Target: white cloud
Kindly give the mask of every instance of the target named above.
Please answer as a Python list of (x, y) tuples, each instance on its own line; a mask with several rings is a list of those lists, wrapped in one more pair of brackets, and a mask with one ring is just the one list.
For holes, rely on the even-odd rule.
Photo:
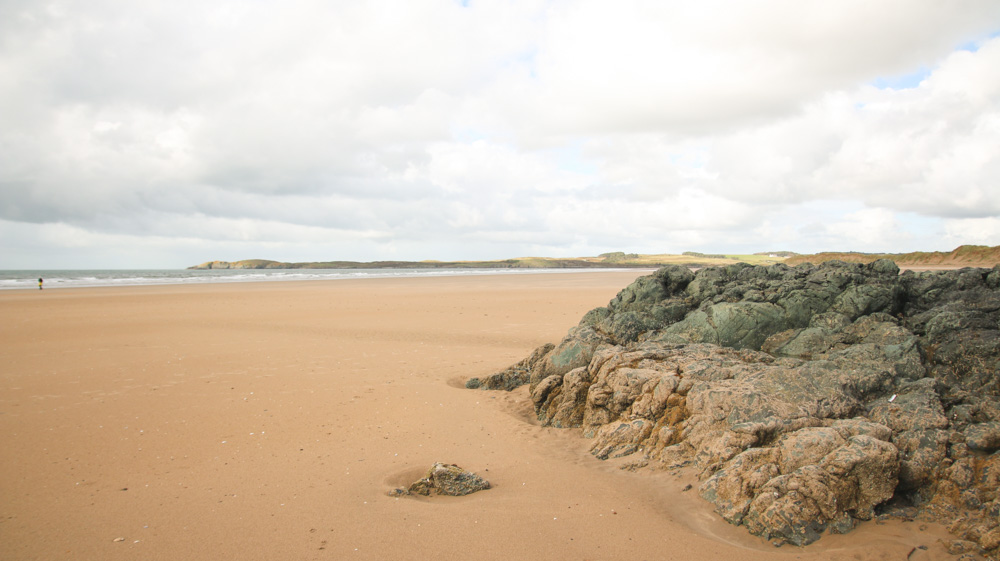
[[(496, 258), (542, 251), (563, 255), (622, 249), (637, 251), (899, 248), (934, 241), (1000, 243), (994, 220), (1000, 211), (1000, 44), (1000, 4), (992, 0), (902, 0), (825, 3), (777, 0), (680, 3), (580, 0), (452, 1), (327, 2), (319, 0), (240, 2), (57, 0), (44, 4), (15, 0), (0, 4), (0, 219), (33, 231), (30, 255), (51, 253), (54, 266), (78, 240), (101, 239), (76, 250), (151, 241), (174, 266), (220, 257), (213, 248), (279, 259)], [(880, 79), (927, 69), (917, 88), (897, 89), (872, 87)]]
[(870, 209), (865, 209), (843, 216), (839, 220), (826, 224), (826, 233), (832, 237), (846, 240), (853, 247), (873, 248), (885, 243), (896, 235), (900, 229), (894, 213), (886, 209)]
[(529, 117), (528, 131), (669, 131), (688, 133), (730, 129), (734, 126), (795, 112), (797, 106), (826, 92), (935, 61), (964, 37), (994, 30), (1000, 9), (992, 2), (964, 2), (961, 9), (931, 1), (868, 2), (857, 0), (827, 4), (781, 0), (750, 2), (712, 1), (686, 4), (632, 1), (613, 3), (590, 1), (558, 3), (547, 13), (546, 28), (536, 60), (537, 98)]
[(997, 241), (1000, 237), (1000, 218), (994, 217), (962, 219), (953, 219), (945, 221), (945, 227), (946, 238), (953, 244), (997, 245)]
[(674, 141), (669, 134), (635, 135), (592, 145), (607, 180), (626, 185), (640, 185), (661, 196), (687, 186), (731, 200), (760, 205), (794, 204), (814, 200), (858, 200), (874, 208), (944, 217), (1000, 215), (1000, 139), (1000, 77), (1000, 37), (988, 41), (975, 53), (960, 51), (947, 58), (917, 89), (880, 90), (867, 86), (829, 92), (792, 115), (722, 133)]

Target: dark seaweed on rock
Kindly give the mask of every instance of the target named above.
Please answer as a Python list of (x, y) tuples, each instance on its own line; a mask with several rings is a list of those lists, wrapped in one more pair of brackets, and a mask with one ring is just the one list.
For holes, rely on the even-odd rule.
[(693, 466), (701, 480), (700, 493), (725, 519), (775, 543), (809, 544), (826, 532), (842, 533), (873, 517), (894, 515), (944, 522), (957, 537), (977, 543), (983, 553), (997, 555), (1000, 538), (1000, 267), (900, 274), (894, 262), (883, 260), (867, 264), (832, 262), (794, 267), (735, 265), (692, 272), (680, 266), (666, 267), (627, 286), (607, 306), (590, 311), (558, 345), (546, 345), (506, 371), (468, 382), (468, 387), (508, 390), (527, 383), (537, 416), (545, 425), (580, 429), (593, 440), (592, 453), (600, 458), (625, 458), (627, 468), (670, 469)]

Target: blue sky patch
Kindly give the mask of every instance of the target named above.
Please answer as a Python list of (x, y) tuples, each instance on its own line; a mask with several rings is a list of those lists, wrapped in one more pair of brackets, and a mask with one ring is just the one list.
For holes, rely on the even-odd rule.
[(891, 89), (896, 90), (916, 88), (925, 79), (931, 74), (931, 69), (927, 67), (922, 67), (914, 72), (901, 75), (881, 77), (875, 79), (871, 84), (880, 89)]

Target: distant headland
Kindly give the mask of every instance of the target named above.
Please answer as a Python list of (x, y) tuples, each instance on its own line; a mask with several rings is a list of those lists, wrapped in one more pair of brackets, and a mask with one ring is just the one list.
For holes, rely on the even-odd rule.
[(343, 261), (303, 262), (283, 262), (260, 259), (252, 259), (236, 261), (211, 261), (187, 268), (192, 269), (439, 269), (462, 268), (500, 269), (616, 268), (656, 268), (671, 264), (676, 264), (697, 267), (724, 265), (742, 262), (765, 265), (778, 263), (795, 254), (788, 252), (775, 252), (750, 255), (726, 255), (689, 252), (679, 255), (644, 255), (620, 252), (612, 252), (593, 257), (560, 258), (540, 257), (528, 257), (483, 261), (381, 261), (365, 262)]
[(816, 264), (834, 260), (861, 263), (868, 263), (881, 259), (890, 259), (901, 267), (990, 267), (1000, 264), (1000, 246), (963, 245), (950, 252), (918, 252), (891, 254), (848, 252), (826, 252), (814, 254), (799, 254), (787, 251), (762, 252), (751, 254), (708, 254), (696, 252), (685, 252), (681, 254), (640, 254), (620, 252), (605, 253), (595, 257), (560, 258), (528, 257), (486, 261), (384, 261), (362, 262), (351, 261), (285, 262), (261, 259), (253, 259), (234, 261), (209, 261), (187, 268), (200, 270), (217, 269), (438, 269), (461, 268), (500, 269), (620, 268), (656, 268), (668, 265), (683, 265), (691, 267), (721, 266), (738, 263), (765, 265), (780, 263), (795, 265), (808, 262)]

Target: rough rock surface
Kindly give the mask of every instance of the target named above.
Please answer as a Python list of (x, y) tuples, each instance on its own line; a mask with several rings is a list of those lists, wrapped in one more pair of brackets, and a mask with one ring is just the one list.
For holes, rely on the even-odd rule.
[(437, 462), (429, 469), (425, 476), (405, 488), (399, 488), (392, 490), (389, 494), (393, 496), (400, 496), (414, 494), (426, 496), (433, 495), (462, 496), (491, 488), (491, 483), (479, 476), (465, 470), (456, 465)]
[(838, 262), (793, 267), (736, 265), (692, 271), (668, 266), (622, 290), (607, 306), (590, 311), (560, 344), (543, 346), (515, 366), (486, 378), (469, 380), (468, 387), (511, 389), (527, 383), (536, 413), (544, 425), (579, 429), (594, 441), (591, 452), (601, 459), (624, 458), (629, 469), (696, 469), (701, 482), (700, 493), (726, 519), (776, 543), (809, 544), (826, 532), (842, 533), (875, 516), (906, 516), (947, 523), (956, 537), (995, 557), (1000, 545), (1000, 267), (902, 274), (893, 262), (884, 260), (864, 265)]

